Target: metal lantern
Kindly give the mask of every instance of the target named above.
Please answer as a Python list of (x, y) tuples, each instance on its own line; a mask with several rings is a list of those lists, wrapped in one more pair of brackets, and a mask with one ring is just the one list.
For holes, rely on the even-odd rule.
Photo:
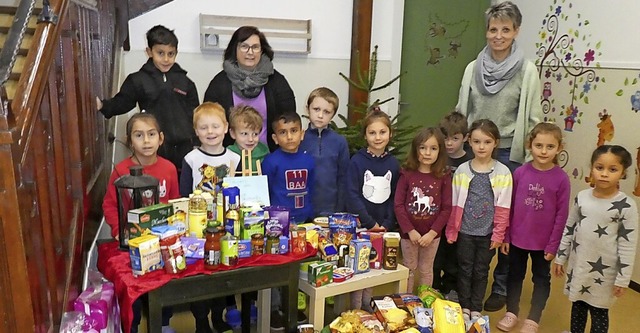
[(138, 165), (130, 166), (130, 174), (119, 177), (114, 183), (116, 189), (118, 209), (118, 224), (119, 246), (121, 250), (127, 250), (129, 238), (128, 221), (127, 215), (130, 210), (153, 205), (159, 203), (159, 180), (153, 176), (143, 174), (143, 167)]

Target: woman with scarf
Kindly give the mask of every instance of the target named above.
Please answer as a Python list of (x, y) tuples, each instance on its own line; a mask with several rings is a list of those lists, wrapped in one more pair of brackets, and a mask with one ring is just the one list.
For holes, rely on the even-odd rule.
[[(204, 101), (217, 102), (226, 110), (228, 120), (230, 107), (241, 104), (252, 106), (261, 114), (263, 119), (263, 126), (260, 135), (260, 141), (268, 145), (271, 152), (276, 149), (276, 145), (272, 138), (271, 121), (284, 112), (296, 112), (295, 96), (289, 84), (284, 76), (274, 69), (272, 61), (274, 53), (263, 33), (253, 26), (244, 26), (239, 28), (234, 32), (224, 53), (223, 70), (212, 79), (204, 95)], [(234, 143), (228, 133), (224, 142), (224, 147)]]
[[(507, 166), (512, 172), (527, 159), (526, 137), (530, 130), (542, 119), (541, 96), (541, 88), (537, 68), (531, 61), (524, 59), (524, 53), (515, 40), (522, 22), (522, 16), (517, 6), (510, 1), (505, 1), (490, 7), (485, 13), (487, 25), (486, 36), (487, 44), (474, 61), (468, 64), (465, 70), (461, 85), (458, 102), (456, 107), (461, 113), (467, 115), (469, 124), (478, 119), (489, 118), (496, 124), (500, 131), (500, 140), (496, 159)], [(485, 311), (497, 311), (505, 305), (507, 290), (508, 257), (499, 252), (498, 264), (494, 271), (494, 281), (491, 294), (484, 306)]]

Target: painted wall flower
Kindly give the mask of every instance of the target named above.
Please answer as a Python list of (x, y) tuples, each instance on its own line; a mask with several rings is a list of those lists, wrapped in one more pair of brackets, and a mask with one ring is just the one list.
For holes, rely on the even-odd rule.
[(594, 54), (595, 56), (595, 52), (593, 49), (589, 49), (585, 54), (584, 60), (587, 66), (591, 63), (590, 62), (594, 61), (595, 59)]
[(583, 89), (584, 93), (588, 93), (589, 92), (591, 88), (591, 84), (589, 82), (585, 82), (583, 86)]

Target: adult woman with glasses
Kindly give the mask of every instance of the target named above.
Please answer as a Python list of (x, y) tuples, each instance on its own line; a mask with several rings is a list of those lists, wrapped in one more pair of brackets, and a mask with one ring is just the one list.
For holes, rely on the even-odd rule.
[[(212, 79), (204, 95), (204, 101), (208, 101), (220, 103), (226, 111), (228, 120), (230, 107), (242, 104), (252, 106), (262, 115), (263, 121), (262, 130), (260, 134), (260, 141), (267, 144), (271, 152), (276, 149), (276, 145), (272, 138), (271, 121), (284, 112), (296, 112), (295, 96), (289, 84), (284, 76), (274, 69), (272, 62), (274, 53), (263, 33), (253, 26), (244, 26), (239, 28), (234, 32), (224, 53), (223, 70)], [(234, 142), (227, 133), (224, 143), (226, 147)]]

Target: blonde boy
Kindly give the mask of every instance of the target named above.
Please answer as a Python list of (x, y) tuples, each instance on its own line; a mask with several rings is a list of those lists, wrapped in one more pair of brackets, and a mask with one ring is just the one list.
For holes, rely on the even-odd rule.
[[(262, 130), (263, 119), (257, 110), (250, 106), (241, 105), (232, 107), (229, 118), (230, 127), (229, 132), (235, 143), (227, 148), (238, 155), (242, 155), (242, 149), (251, 152), (251, 171), (257, 170), (257, 160), (261, 163), (269, 152), (268, 146), (259, 140), (259, 135)], [(242, 166), (240, 162), (235, 171), (242, 171)]]
[(193, 122), (194, 129), (201, 145), (193, 150), (184, 157), (180, 178), (180, 195), (186, 197), (195, 189), (200, 189), (206, 192), (215, 192), (215, 186), (219, 184), (225, 176), (232, 175), (240, 160), (240, 156), (224, 147), (222, 143), (228, 128), (224, 109), (218, 103), (206, 102), (194, 109)]

